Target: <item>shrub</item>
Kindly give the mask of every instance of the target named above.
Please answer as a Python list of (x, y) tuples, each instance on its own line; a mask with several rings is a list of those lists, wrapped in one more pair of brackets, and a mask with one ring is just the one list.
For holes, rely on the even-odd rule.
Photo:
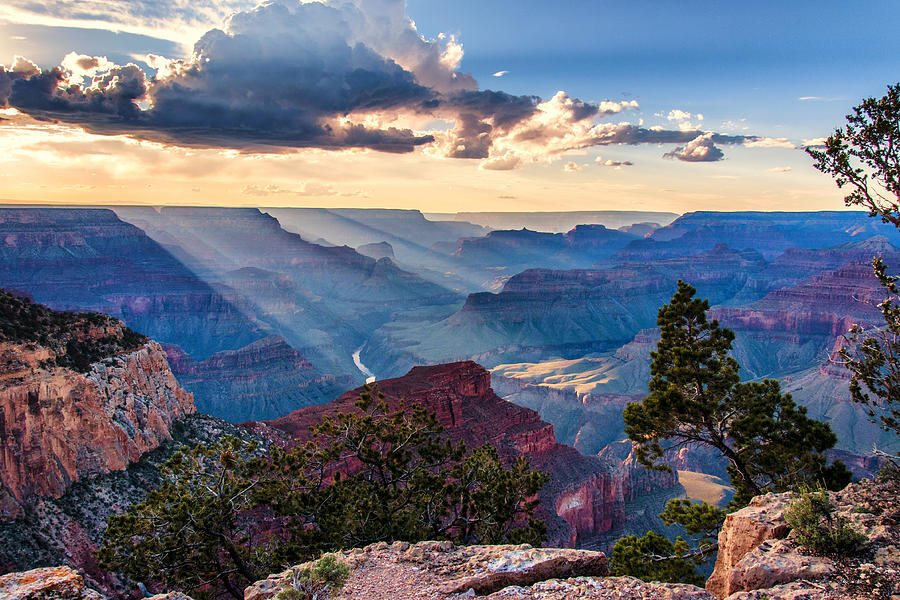
[(291, 587), (284, 590), (278, 594), (277, 600), (323, 600), (337, 595), (343, 587), (350, 574), (350, 568), (347, 564), (337, 560), (333, 554), (327, 554), (313, 564), (302, 569), (295, 569), (291, 583)]
[(798, 544), (816, 554), (827, 556), (843, 557), (857, 554), (867, 539), (864, 535), (852, 529), (845, 518), (834, 514), (834, 507), (829, 500), (827, 492), (822, 488), (814, 490), (808, 487), (801, 489), (799, 498), (792, 503), (785, 512), (785, 519), (795, 532), (795, 538)]

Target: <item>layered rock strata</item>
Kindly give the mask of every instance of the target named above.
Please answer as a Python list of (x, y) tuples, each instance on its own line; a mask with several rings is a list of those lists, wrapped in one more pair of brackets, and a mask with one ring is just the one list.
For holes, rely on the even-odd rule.
[(39, 347), (5, 343), (0, 345), (0, 356), (3, 360), (3, 379), (0, 383), (0, 510), (0, 519), (19, 516), (24, 506), (43, 496), (60, 497), (72, 483), (86, 476), (122, 470), (171, 435), (172, 422), (195, 411), (191, 395), (181, 388), (170, 370), (161, 347), (153, 341), (138, 350), (94, 363), (89, 373), (81, 374), (68, 369), (43, 367), (49, 352)]

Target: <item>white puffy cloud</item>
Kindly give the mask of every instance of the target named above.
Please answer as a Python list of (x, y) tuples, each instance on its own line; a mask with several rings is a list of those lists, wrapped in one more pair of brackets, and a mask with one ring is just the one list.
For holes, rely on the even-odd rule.
[(572, 173), (580, 171), (582, 167), (577, 163), (573, 161), (568, 161), (564, 166), (564, 172)]
[(686, 162), (714, 162), (724, 159), (724, 153), (714, 144), (714, 133), (705, 133), (698, 136), (683, 146), (678, 147), (663, 156)]
[(594, 161), (600, 166), (609, 167), (620, 168), (624, 166), (633, 166), (634, 163), (631, 161), (618, 161), (609, 159), (605, 160), (599, 155)]
[(108, 71), (115, 66), (104, 56), (100, 57), (96, 57), (84, 55), (74, 52), (70, 52), (63, 59), (61, 63), (62, 67), (76, 76), (81, 77), (94, 77), (97, 73)]

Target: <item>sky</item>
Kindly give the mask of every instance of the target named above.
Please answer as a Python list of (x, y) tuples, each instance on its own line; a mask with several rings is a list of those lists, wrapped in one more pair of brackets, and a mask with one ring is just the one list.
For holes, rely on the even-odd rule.
[(366, 207), (416, 208), (428, 212), (527, 210), (832, 210), (843, 208), (842, 194), (828, 177), (813, 169), (803, 147), (820, 143), (863, 98), (884, 95), (887, 86), (900, 80), (900, 8), (895, 0), (847, 2), (600, 1), (478, 0), (329, 0), (325, 3), (273, 0), (258, 5), (248, 0), (2, 0), (0, 12), (0, 200), (29, 203)]

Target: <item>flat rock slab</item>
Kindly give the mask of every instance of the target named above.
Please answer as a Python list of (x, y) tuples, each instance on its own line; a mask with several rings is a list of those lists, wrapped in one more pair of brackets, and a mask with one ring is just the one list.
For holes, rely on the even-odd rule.
[(105, 600), (104, 596), (93, 590), (86, 588), (82, 576), (68, 566), (33, 569), (29, 571), (6, 574), (0, 577), (0, 600)]
[(565, 549), (546, 549), (524, 548), (510, 550), (491, 557), (484, 555), (481, 562), (471, 561), (475, 574), (454, 580), (441, 587), (441, 591), (448, 594), (465, 592), (471, 589), (478, 595), (487, 595), (510, 586), (527, 586), (552, 579), (562, 579), (579, 576), (605, 576), (609, 572), (605, 553)]

